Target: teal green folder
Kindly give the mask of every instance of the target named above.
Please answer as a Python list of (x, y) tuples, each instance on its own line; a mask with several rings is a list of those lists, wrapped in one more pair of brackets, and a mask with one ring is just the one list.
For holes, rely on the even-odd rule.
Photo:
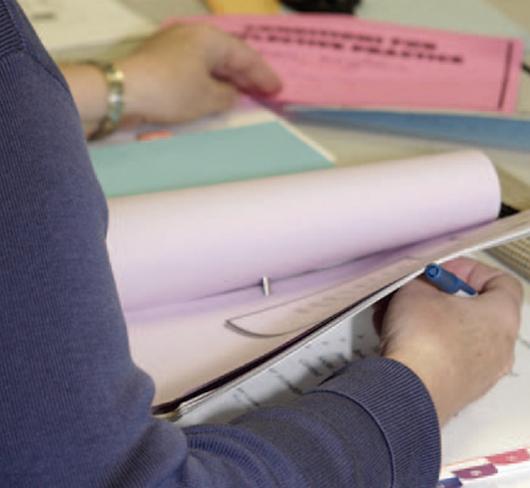
[(137, 194), (200, 186), (224, 182), (257, 178), (327, 168), (333, 165), (323, 154), (300, 138), (279, 122), (268, 122), (243, 127), (198, 133), (179, 135), (166, 139), (147, 142), (136, 142), (92, 148), (90, 152), (96, 174), (107, 197)]

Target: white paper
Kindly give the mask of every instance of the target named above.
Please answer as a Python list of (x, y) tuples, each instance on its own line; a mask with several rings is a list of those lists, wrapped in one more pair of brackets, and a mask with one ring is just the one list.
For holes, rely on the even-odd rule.
[(114, 0), (18, 0), (21, 6), (47, 49), (53, 53), (74, 48), (83, 48), (114, 43), (128, 39), (145, 36), (153, 32), (156, 28), (153, 22), (137, 14), (118, 1)]

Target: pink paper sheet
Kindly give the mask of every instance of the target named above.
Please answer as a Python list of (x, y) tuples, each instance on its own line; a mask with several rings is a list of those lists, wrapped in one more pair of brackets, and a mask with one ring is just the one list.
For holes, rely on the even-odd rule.
[(500, 202), (500, 190), (495, 170), (486, 156), (476, 150), (352, 167), (348, 167), (184, 190), (111, 199), (108, 244), (111, 260), (123, 307), (127, 310), (139, 310), (179, 303), (255, 285), (265, 276), (273, 281), (327, 267), (496, 218)]
[[(132, 355), (136, 363), (153, 377), (156, 387), (155, 405), (172, 400), (275, 349), (301, 333), (300, 325), (304, 324), (304, 331), (343, 310), (356, 305), (358, 311), (377, 300), (374, 294), (390, 283), (394, 283), (411, 274), (419, 272), (427, 263), (445, 259), (484, 246), (489, 247), (510, 238), (522, 237), (529, 231), (530, 211), (470, 229), (454, 232), (444, 236), (350, 262), (341, 266), (302, 275), (274, 283), (272, 296), (265, 297), (258, 286), (181, 304), (126, 314)], [(287, 312), (282, 322), (282, 331), (269, 321), (271, 311)], [(260, 319), (255, 321), (256, 329), (249, 323), (240, 324), (235, 328), (225, 324), (239, 322), (238, 317), (248, 316), (260, 315)], [(338, 360), (335, 350), (327, 359), (332, 363)], [(329, 303), (330, 291), (333, 296), (333, 304)], [(272, 331), (281, 335), (268, 335)], [(356, 317), (355, 330), (359, 326)]]
[[(209, 23), (245, 39), (249, 44), (261, 53), (282, 78), (285, 87), (274, 99), (279, 103), (368, 108), (405, 108), (437, 110), (477, 111), (511, 113), (515, 110), (519, 84), (523, 45), (519, 39), (500, 38), (462, 34), (431, 29), (405, 27), (389, 23), (368, 21), (341, 15), (287, 15), (283, 16), (221, 16), (201, 17), (191, 21)], [(167, 21), (168, 25), (183, 19)]]
[(362, 276), (386, 261), (379, 256), (356, 261), (339, 267), (287, 279), (273, 284), (273, 294), (268, 297), (264, 296), (260, 287), (256, 286), (186, 303), (150, 310), (126, 312), (126, 317), (131, 351), (134, 361), (153, 378), (156, 388), (154, 404), (164, 403), (193, 390), (209, 381), (261, 356), (280, 346), (301, 332), (294, 330), (282, 330), (280, 335), (268, 337), (258, 337), (240, 332), (225, 326), (227, 319), (267, 307), (272, 307), (344, 281), (352, 276)]
[[(476, 150), (453, 153), (227, 184), (170, 192), (111, 199), (108, 247), (121, 301), (126, 315), (132, 355), (135, 361), (154, 378), (156, 387), (155, 404), (168, 401), (279, 346), (299, 333), (290, 326), (272, 331), (256, 331), (263, 337), (252, 337), (225, 326), (227, 320), (267, 307), (275, 306), (381, 268), (395, 257), (394, 248), (496, 218), (500, 203), (500, 190), (495, 170), (486, 156)], [(272, 281), (273, 296), (264, 297), (258, 283), (264, 275)], [(321, 269), (345, 261), (344, 266)]]

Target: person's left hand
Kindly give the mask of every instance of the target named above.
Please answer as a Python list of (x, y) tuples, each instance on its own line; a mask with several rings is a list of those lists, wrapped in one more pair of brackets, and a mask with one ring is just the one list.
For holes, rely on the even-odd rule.
[(258, 53), (238, 39), (219, 30), (203, 25), (178, 25), (159, 32), (146, 41), (132, 54), (116, 63), (123, 71), (125, 76), (125, 115), (140, 117), (144, 122), (165, 123), (178, 123), (225, 110), (231, 106), (236, 98), (238, 90), (253, 94), (272, 95), (281, 89), (281, 81)]

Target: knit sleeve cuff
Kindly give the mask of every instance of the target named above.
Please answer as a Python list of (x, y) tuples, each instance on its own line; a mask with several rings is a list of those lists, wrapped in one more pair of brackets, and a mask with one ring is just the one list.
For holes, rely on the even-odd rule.
[(399, 362), (384, 358), (370, 358), (363, 360), (355, 361), (344, 370), (341, 374), (322, 384), (315, 392), (335, 393), (348, 398), (363, 408), (374, 420), (382, 432), (388, 447), (392, 464), (392, 487), (409, 486), (410, 480), (423, 480), (419, 486), (436, 486), (440, 468), (440, 432), (438, 418), (428, 391), (420, 379), (408, 368)]

